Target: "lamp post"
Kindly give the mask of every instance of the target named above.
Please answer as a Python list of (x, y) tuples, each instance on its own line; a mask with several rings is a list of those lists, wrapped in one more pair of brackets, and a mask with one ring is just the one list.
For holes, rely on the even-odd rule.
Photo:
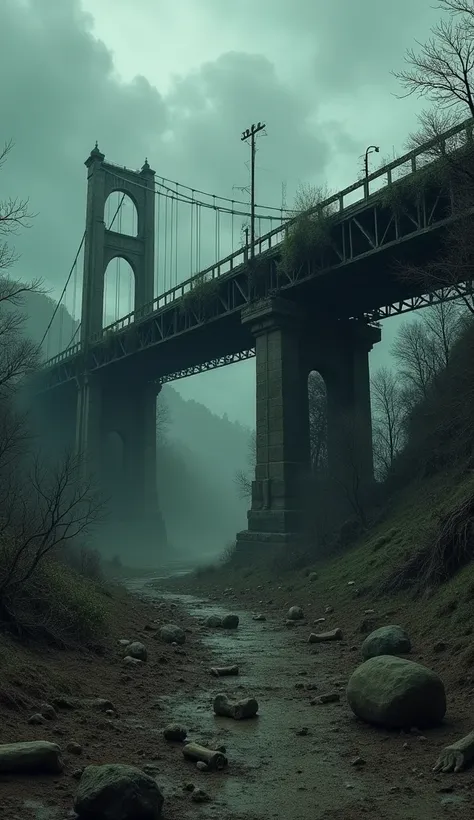
[(251, 208), (250, 231), (250, 255), (252, 260), (254, 256), (255, 232), (255, 152), (256, 154), (255, 138), (256, 134), (263, 130), (266, 125), (259, 122), (257, 125), (252, 124), (251, 128), (243, 132), (241, 137), (241, 141), (246, 141), (250, 139), (251, 155)]
[(369, 175), (368, 166), (368, 157), (370, 153), (374, 152), (378, 153), (380, 149), (379, 148), (378, 146), (372, 145), (366, 149), (365, 154), (365, 176), (366, 180), (368, 176)]

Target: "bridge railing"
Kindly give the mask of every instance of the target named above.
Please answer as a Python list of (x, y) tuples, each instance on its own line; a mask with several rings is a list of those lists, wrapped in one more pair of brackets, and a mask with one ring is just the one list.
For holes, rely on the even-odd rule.
[[(460, 147), (460, 143), (473, 141), (474, 120), (469, 118), (428, 142), (408, 152), (340, 191), (330, 196), (307, 211), (307, 215), (318, 213), (327, 214), (337, 217), (376, 195), (383, 189), (435, 162), (441, 153), (447, 153)], [(98, 342), (110, 335), (124, 330), (134, 323), (142, 321), (150, 315), (164, 309), (174, 302), (181, 299), (195, 287), (197, 283), (210, 281), (233, 272), (235, 268), (247, 263), (249, 256), (249, 246), (245, 246), (193, 276), (164, 292), (142, 307), (138, 308), (105, 327), (91, 338), (90, 343)], [(254, 254), (260, 255), (270, 250), (282, 242), (288, 230), (300, 217), (296, 215), (262, 236), (257, 238), (254, 243)], [(83, 343), (78, 343), (47, 361), (44, 366), (49, 367), (71, 358), (81, 350)], [(438, 149), (438, 156), (433, 150)]]

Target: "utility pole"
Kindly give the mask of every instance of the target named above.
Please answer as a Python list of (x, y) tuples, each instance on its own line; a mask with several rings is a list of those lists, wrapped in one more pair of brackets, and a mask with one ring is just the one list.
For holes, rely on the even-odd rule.
[(251, 210), (250, 233), (250, 255), (252, 260), (254, 256), (255, 232), (255, 156), (256, 152), (255, 135), (265, 128), (265, 124), (259, 122), (257, 125), (252, 124), (250, 128), (243, 132), (241, 139), (242, 142), (250, 139), (251, 155)]

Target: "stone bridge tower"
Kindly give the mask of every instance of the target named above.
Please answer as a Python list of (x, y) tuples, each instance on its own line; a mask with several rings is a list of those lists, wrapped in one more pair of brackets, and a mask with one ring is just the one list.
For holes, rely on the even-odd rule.
[[(156, 398), (161, 385), (146, 381), (136, 364), (127, 366), (122, 361), (120, 369), (110, 365), (102, 371), (85, 372), (79, 385), (76, 420), (76, 450), (84, 456), (87, 468), (95, 474), (104, 492), (110, 499), (110, 529), (123, 544), (123, 555), (128, 544), (135, 550), (138, 539), (147, 543), (151, 559), (154, 551), (165, 543), (165, 531), (158, 504), (156, 485)], [(138, 311), (154, 299), (155, 195), (155, 174), (146, 160), (141, 170), (137, 172), (107, 163), (97, 144), (85, 162), (88, 172), (81, 333), (81, 340), (85, 354), (91, 340), (102, 333), (104, 305), (105, 272), (110, 261), (119, 256), (130, 264), (134, 277), (134, 310)], [(106, 202), (110, 194), (117, 191), (128, 196), (135, 206), (138, 224), (136, 236), (131, 236), (107, 229), (104, 221)], [(121, 464), (120, 476), (108, 457), (107, 443), (113, 436), (119, 444)]]

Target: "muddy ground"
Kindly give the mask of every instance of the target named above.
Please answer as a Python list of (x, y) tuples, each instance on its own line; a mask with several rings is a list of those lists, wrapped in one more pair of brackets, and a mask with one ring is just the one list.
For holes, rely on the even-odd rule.
[[(283, 820), (357, 820), (368, 815), (389, 820), (434, 820), (452, 815), (463, 820), (473, 817), (474, 772), (436, 776), (430, 771), (440, 748), (471, 729), (468, 688), (448, 687), (448, 713), (445, 726), (424, 735), (377, 731), (356, 721), (345, 700), (345, 684), (357, 661), (362, 635), (357, 635), (356, 623), (338, 623), (338, 614), (326, 615), (328, 627), (341, 626), (348, 640), (315, 648), (306, 641), (321, 606), (292, 599), (292, 590), (274, 589), (272, 599), (265, 590), (224, 590), (190, 582), (160, 582), (155, 590), (136, 579), (128, 585), (147, 602), (132, 600), (117, 611), (117, 619), (104, 656), (52, 653), (46, 662), (66, 672), (73, 694), (109, 698), (118, 712), (113, 718), (86, 708), (58, 712), (58, 719), (39, 727), (27, 725), (30, 712), (13, 710), (0, 703), (0, 742), (37, 739), (54, 740), (65, 750), (71, 740), (83, 746), (80, 757), (64, 752), (65, 773), (56, 777), (0, 777), (0, 815), (3, 820), (63, 820), (70, 817), (79, 769), (88, 763), (117, 762), (137, 765), (153, 773), (165, 794), (165, 819), (202, 818), (212, 820), (248, 820), (276, 818)], [(165, 724), (177, 721), (187, 726), (189, 739), (226, 747), (230, 766), (224, 772), (200, 772), (183, 758), (180, 745), (166, 743), (161, 734)], [(221, 691), (236, 696), (255, 695), (260, 706), (258, 719), (240, 723), (213, 716), (212, 698)], [(123, 667), (117, 642), (118, 638), (142, 639), (150, 653), (147, 665), (129, 670)], [(156, 636), (160, 624), (174, 621), (188, 630), (184, 651), (165, 645)], [(237, 612), (241, 621), (237, 631), (210, 630), (202, 624), (207, 614)], [(415, 646), (414, 657), (435, 668), (445, 677), (450, 674), (449, 658), (429, 655), (431, 648)], [(285, 605), (300, 604), (305, 608), (306, 622), (290, 629), (285, 626)], [(238, 663), (240, 678), (216, 679), (209, 674), (211, 664)], [(186, 786), (191, 783), (207, 792), (209, 801), (196, 805)], [(313, 706), (310, 701), (327, 692), (340, 693), (340, 702)], [(256, 613), (265, 613), (266, 621), (252, 620)]]

